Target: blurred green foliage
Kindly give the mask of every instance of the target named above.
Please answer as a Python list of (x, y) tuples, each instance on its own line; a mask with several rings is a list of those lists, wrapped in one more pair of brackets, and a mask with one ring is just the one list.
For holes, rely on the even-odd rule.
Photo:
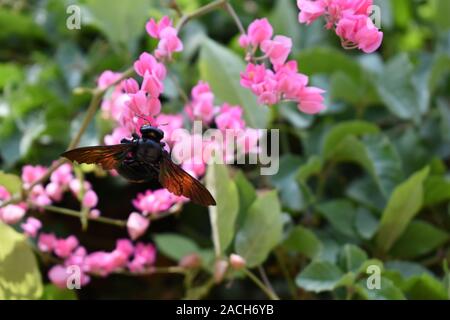
[[(367, 55), (342, 49), (336, 36), (323, 28), (321, 20), (307, 27), (297, 23), (297, 9), (294, 0), (264, 1), (231, 1), (245, 27), (255, 18), (268, 16), (276, 33), (292, 37), (294, 44), (292, 57), (298, 61), (300, 70), (310, 76), (313, 84), (326, 88), (327, 111), (314, 117), (301, 114), (294, 105), (283, 103), (270, 109), (257, 105), (254, 96), (239, 86), (239, 72), (244, 69), (244, 54), (237, 44), (238, 31), (224, 11), (216, 11), (188, 23), (181, 33), (185, 49), (169, 67), (187, 93), (199, 79), (209, 81), (217, 99), (243, 105), (248, 125), (280, 129), (281, 145), (280, 172), (274, 176), (262, 179), (253, 168), (209, 167), (207, 183), (220, 204), (209, 214), (216, 223), (211, 229), (207, 212), (189, 204), (180, 216), (152, 226), (146, 240), (154, 240), (160, 251), (158, 264), (172, 264), (187, 254), (197, 251), (203, 258), (205, 272), (210, 272), (213, 259), (212, 233), (217, 235), (215, 253), (236, 252), (246, 258), (250, 267), (264, 265), (275, 289), (282, 298), (387, 299), (448, 299), (449, 295), (450, 165), (450, 2), (446, 0), (375, 0), (381, 8), (384, 43), (378, 54)], [(1, 1), (0, 12), (0, 169), (17, 174), (25, 163), (48, 165), (59, 156), (73, 136), (90, 99), (89, 93), (75, 94), (74, 88), (95, 86), (96, 77), (105, 69), (124, 71), (143, 50), (151, 51), (155, 44), (145, 35), (144, 23), (150, 16), (177, 15), (168, 6), (169, 1), (140, 1), (58, 0), (24, 1)], [(81, 298), (178, 298), (183, 296), (180, 277), (169, 275), (134, 279), (118, 275), (94, 281), (77, 295)], [(131, 210), (130, 199), (144, 187), (128, 186), (111, 178), (103, 179), (91, 175), (92, 180), (100, 196), (100, 208), (105, 215), (124, 218)], [(209, 292), (209, 298), (262, 298), (262, 293), (249, 281), (234, 281), (230, 287), (221, 285)], [(89, 249), (107, 249), (125, 232), (90, 225), (88, 232), (79, 235)], [(83, 145), (99, 143), (110, 126), (98, 116), (83, 138)], [(164, 112), (178, 112), (184, 107), (182, 99), (169, 79), (164, 96)], [(53, 217), (44, 218), (45, 228), (63, 234), (80, 232), (77, 223)], [(66, 6), (77, 3), (83, 9), (81, 30), (66, 29)], [(73, 298), (72, 294), (47, 286), (43, 290), (40, 284), (27, 291), (35, 298), (44, 291), (44, 298)], [(378, 265), (382, 271), (381, 290), (369, 290), (366, 285), (368, 265)], [(176, 0), (182, 12), (189, 12), (209, 2), (205, 0)], [(200, 297), (211, 288), (191, 285), (188, 297)], [(14, 177), (2, 174), (0, 184), (13, 185)], [(26, 248), (15, 254), (30, 258)], [(0, 246), (0, 258), (8, 247), (2, 242)], [(41, 270), (44, 275), (48, 267), (42, 262)], [(65, 206), (74, 205), (65, 198)], [(0, 271), (0, 281), (7, 277)]]

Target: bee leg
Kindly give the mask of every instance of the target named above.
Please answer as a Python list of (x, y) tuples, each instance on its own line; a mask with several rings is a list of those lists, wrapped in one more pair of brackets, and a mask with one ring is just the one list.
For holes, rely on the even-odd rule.
[(129, 140), (125, 138), (124, 138), (119, 142), (122, 144), (129, 144), (134, 142), (131, 140)]
[(136, 133), (132, 133), (132, 136), (133, 140), (139, 140), (140, 138), (138, 134)]

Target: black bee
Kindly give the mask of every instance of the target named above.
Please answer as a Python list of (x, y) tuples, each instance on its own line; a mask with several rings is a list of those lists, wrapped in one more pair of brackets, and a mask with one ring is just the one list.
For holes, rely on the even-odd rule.
[(96, 164), (101, 165), (103, 169), (107, 170), (116, 169), (120, 175), (132, 182), (146, 182), (158, 179), (161, 185), (172, 193), (178, 196), (184, 196), (191, 199), (195, 203), (204, 206), (216, 205), (216, 202), (208, 190), (197, 180), (172, 161), (169, 154), (164, 148), (165, 143), (161, 141), (164, 136), (163, 131), (150, 125), (143, 125), (140, 129), (141, 137), (134, 132), (131, 139), (122, 139), (120, 144), (115, 145), (83, 147), (74, 149), (64, 152), (61, 156), (73, 161), (80, 163)]

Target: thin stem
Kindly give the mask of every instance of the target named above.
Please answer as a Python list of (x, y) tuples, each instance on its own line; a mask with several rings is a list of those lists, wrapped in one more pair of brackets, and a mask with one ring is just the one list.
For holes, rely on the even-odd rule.
[(272, 300), (280, 300), (280, 299), (275, 293), (265, 286), (265, 284), (255, 275), (248, 269), (244, 268), (243, 271), (264, 293)]
[(183, 15), (179, 21), (176, 27), (178, 31), (190, 20), (194, 18), (205, 14), (217, 8), (224, 7), (225, 3), (227, 3), (227, 0), (216, 0), (202, 7), (191, 13)]
[[(41, 207), (48, 211), (78, 218), (82, 218), (82, 213), (78, 211), (66, 208), (59, 207), (50, 205), (46, 206)], [(105, 217), (91, 217), (87, 216), (87, 220), (94, 221), (101, 223), (117, 226), (122, 228), (126, 227), (127, 221), (123, 220), (114, 219)], [(163, 212), (156, 215), (152, 215), (147, 218), (151, 221), (155, 221), (163, 219), (167, 217), (175, 214), (179, 212), (181, 208), (181, 204), (177, 204), (172, 207), (169, 211)]]
[(258, 270), (263, 281), (267, 288), (269, 288), (269, 290), (273, 292), (275, 291), (267, 276), (267, 274), (261, 264), (259, 267), (258, 265)]
[(279, 249), (275, 249), (275, 256), (288, 285), (289, 290), (291, 295), (293, 299), (297, 299), (297, 290), (294, 282), (290, 275), (284, 259), (283, 254)]
[(225, 3), (225, 10), (227, 11), (234, 21), (239, 30), (239, 31), (242, 35), (246, 34), (245, 30), (237, 14), (230, 3), (227, 0)]
[[(81, 212), (70, 209), (49, 205), (47, 206), (43, 206), (42, 208), (48, 211), (49, 211), (65, 215), (74, 217), (81, 218)], [(120, 227), (126, 227), (127, 222), (123, 220), (119, 220), (105, 217), (89, 217), (88, 215), (87, 219), (92, 221), (96, 221), (102, 223), (108, 224)]]

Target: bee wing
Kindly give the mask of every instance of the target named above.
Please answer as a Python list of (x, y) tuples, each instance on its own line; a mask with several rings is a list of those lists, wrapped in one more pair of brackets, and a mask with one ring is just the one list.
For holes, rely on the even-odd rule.
[(129, 144), (116, 144), (118, 145), (103, 146), (99, 146), (83, 147), (69, 150), (61, 154), (61, 156), (73, 161), (80, 163), (95, 164), (101, 165), (103, 169), (107, 170), (111, 170), (116, 168), (119, 163), (126, 155), (133, 146)]
[(159, 180), (162, 186), (167, 189), (172, 193), (178, 196), (184, 196), (191, 199), (193, 202), (203, 206), (215, 206), (216, 202), (208, 190), (197, 180), (190, 175), (179, 166), (172, 162), (168, 153), (164, 152), (160, 165)]

